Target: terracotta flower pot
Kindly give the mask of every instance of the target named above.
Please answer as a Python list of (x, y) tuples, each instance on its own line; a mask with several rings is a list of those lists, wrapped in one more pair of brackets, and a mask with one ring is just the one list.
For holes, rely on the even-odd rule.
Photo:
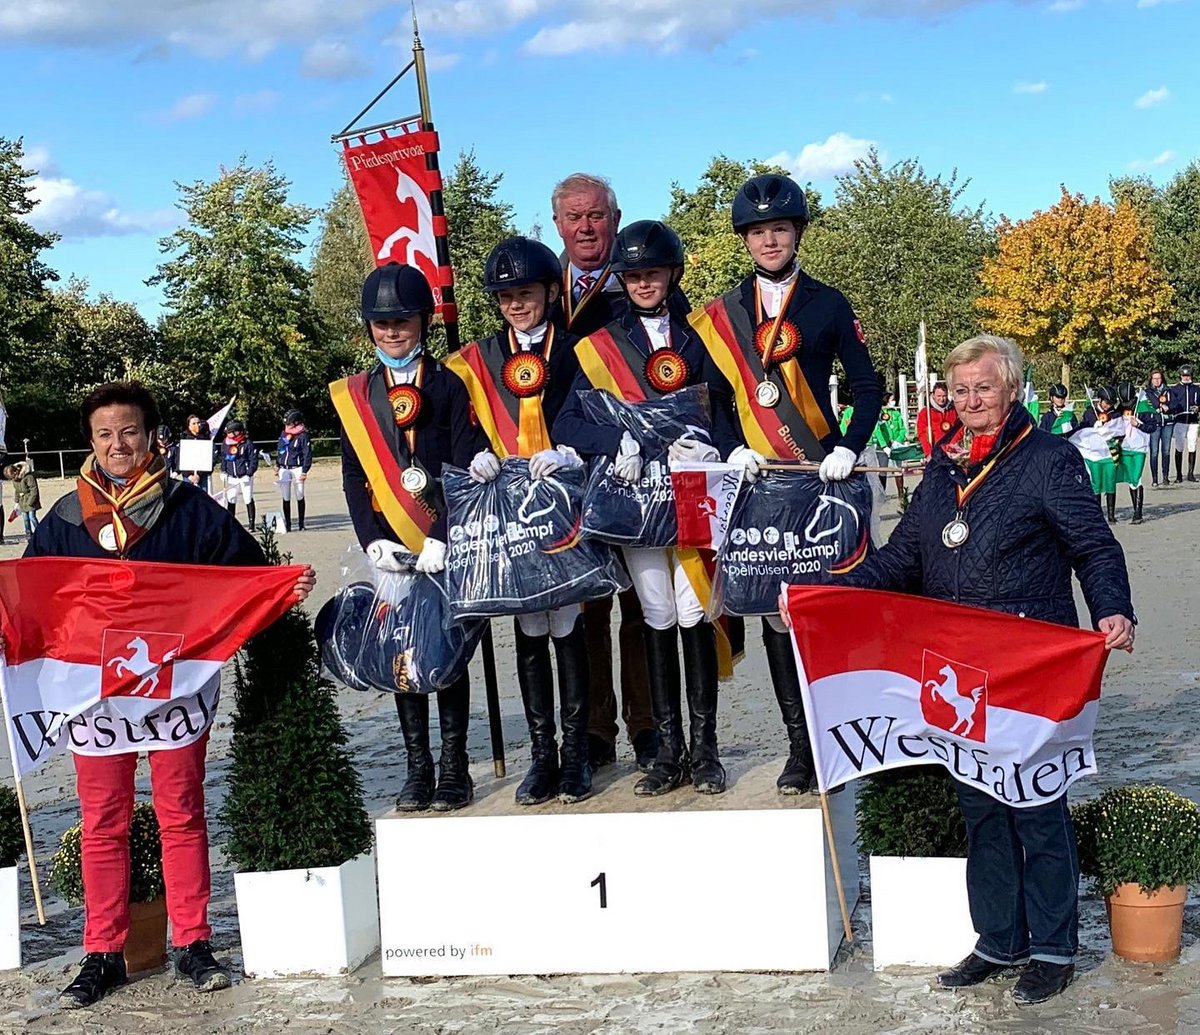
[(1161, 888), (1148, 893), (1138, 883), (1119, 884), (1106, 901), (1114, 954), (1128, 960), (1142, 962), (1160, 962), (1174, 960), (1180, 953), (1183, 916), (1188, 890), (1186, 885)]
[(167, 915), (164, 897), (160, 896), (151, 902), (130, 902), (130, 925), (124, 949), (127, 972), (131, 974), (161, 967), (167, 963), (166, 943), (167, 939)]

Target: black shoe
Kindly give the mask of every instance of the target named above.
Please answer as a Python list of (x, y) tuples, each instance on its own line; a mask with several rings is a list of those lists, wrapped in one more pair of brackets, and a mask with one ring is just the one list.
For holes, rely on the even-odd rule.
[(556, 796), (559, 790), (559, 770), (557, 745), (552, 738), (547, 744), (534, 743), (531, 765), (515, 794), (516, 804), (529, 806), (541, 804)]
[(790, 635), (786, 632), (777, 632), (763, 619), (763, 641), (776, 698), (789, 739), (789, 757), (776, 783), (779, 793), (790, 796), (809, 792), (817, 786), (801, 690)]
[(583, 744), (573, 740), (569, 740), (564, 736), (560, 759), (559, 779), (556, 796), (561, 803), (572, 804), (588, 799), (592, 794), (592, 775), (586, 749)]
[(517, 674), (531, 739), (531, 766), (516, 792), (515, 799), (519, 805), (535, 805), (550, 800), (558, 791), (558, 749), (556, 739), (554, 686), (548, 635), (534, 636), (525, 635), (518, 620), (515, 624), (515, 635)]
[(938, 985), (943, 988), (959, 988), (977, 985), (1015, 965), (995, 963), (973, 953), (949, 970), (940, 972), (937, 976)]
[(469, 770), (469, 758), (466, 748), (469, 719), (469, 678), (464, 675), (449, 687), (437, 692), (437, 699), (441, 745), (437, 786), (431, 805), (434, 811), (453, 811), (467, 806), (473, 799), (473, 783)]
[(128, 980), (124, 958), (121, 952), (91, 953), (84, 956), (79, 974), (59, 995), (59, 1005), (65, 1009), (77, 1009), (93, 1005), (111, 990), (126, 984)]
[(614, 744), (597, 734), (589, 733), (587, 737), (588, 743), (588, 757), (590, 766), (593, 771), (601, 767), (614, 763), (616, 759), (616, 750)]
[(429, 745), (429, 707), (428, 696), (421, 694), (395, 694), (395, 701), (406, 749), (407, 765), (407, 777), (394, 806), (399, 812), (416, 812), (428, 809), (434, 796), (435, 782), (435, 772)]
[(206, 940), (198, 940), (185, 947), (176, 960), (176, 971), (180, 976), (190, 978), (197, 989), (208, 992), (229, 988), (231, 984), (230, 974), (227, 968), (218, 963), (212, 953), (210, 943)]
[(726, 790), (726, 773), (720, 762), (716, 731), (716, 719), (718, 703), (718, 665), (715, 632), (710, 622), (700, 622), (695, 627), (680, 629), (684, 667), (684, 683), (690, 718), (689, 733), (689, 750), (693, 790), (701, 794), (720, 794)]
[(657, 732), (651, 728), (637, 732), (632, 739), (638, 772), (647, 773), (653, 764), (658, 752), (659, 741)]
[(560, 755), (560, 773), (557, 797), (563, 803), (574, 804), (592, 795), (591, 739), (587, 731), (590, 696), (590, 682), (586, 638), (581, 615), (576, 621), (572, 631), (565, 636), (553, 638), (559, 691), (562, 744)]
[(1019, 1004), (1026, 1005), (1041, 1003), (1063, 992), (1071, 982), (1075, 969), (1073, 964), (1059, 964), (1035, 959), (1030, 961), (1023, 971), (1012, 992), (1013, 999)]
[(684, 742), (681, 709), (681, 679), (676, 626), (660, 631), (647, 626), (644, 630), (652, 712), (658, 732), (658, 752), (647, 774), (635, 784), (634, 793), (638, 796), (659, 796), (674, 790), (690, 776), (689, 756)]

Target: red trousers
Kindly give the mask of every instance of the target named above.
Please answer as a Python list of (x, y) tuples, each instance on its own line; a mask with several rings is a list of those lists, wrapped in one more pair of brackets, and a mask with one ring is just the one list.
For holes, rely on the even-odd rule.
[[(133, 810), (136, 752), (107, 756), (73, 755), (82, 814), (82, 867), (85, 896), (84, 952), (122, 952), (129, 925), (130, 858), (129, 833)], [(167, 911), (171, 926), (172, 942), (177, 948), (212, 936), (207, 917), (210, 889), (209, 849), (203, 787), (208, 733), (191, 745), (148, 752), (153, 804), (160, 827)]]

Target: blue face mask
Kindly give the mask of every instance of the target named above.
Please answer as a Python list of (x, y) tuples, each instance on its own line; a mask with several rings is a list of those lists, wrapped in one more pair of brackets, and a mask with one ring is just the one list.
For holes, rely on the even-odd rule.
[(384, 366), (394, 370), (401, 370), (407, 367), (420, 356), (423, 350), (423, 344), (418, 344), (406, 357), (399, 359), (390, 356), (381, 349), (380, 347), (376, 346), (376, 356)]

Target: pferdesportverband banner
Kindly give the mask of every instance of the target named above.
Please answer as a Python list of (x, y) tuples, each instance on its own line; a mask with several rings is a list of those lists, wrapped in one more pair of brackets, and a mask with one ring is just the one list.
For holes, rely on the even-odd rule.
[(440, 312), (443, 304), (442, 289), (453, 285), (452, 268), (438, 263), (437, 239), (447, 236), (447, 224), (444, 216), (434, 214), (439, 207), (431, 200), (442, 191), (441, 175), (431, 157), (437, 154), (439, 143), (437, 134), (431, 130), (383, 136), (372, 143), (361, 137), (355, 142), (343, 141), (343, 159), (362, 211), (376, 264), (403, 263), (420, 269), (430, 284)]

